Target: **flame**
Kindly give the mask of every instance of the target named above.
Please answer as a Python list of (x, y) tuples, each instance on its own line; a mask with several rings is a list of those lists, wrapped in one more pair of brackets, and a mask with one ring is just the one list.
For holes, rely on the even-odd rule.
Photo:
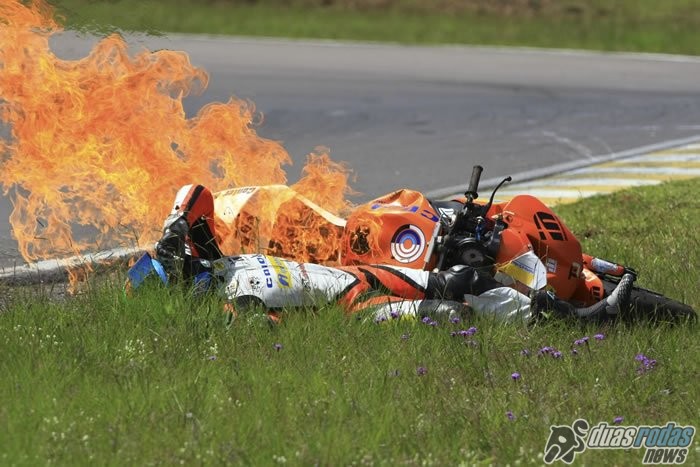
[[(49, 37), (62, 30), (46, 0), (36, 0), (26, 5), (18, 0), (0, 0), (0, 120), (12, 130), (9, 140), (0, 139), (0, 182), (5, 195), (10, 194), (14, 205), (10, 220), (20, 253), (27, 261), (79, 253), (107, 246), (149, 245), (158, 238), (161, 221), (167, 214), (179, 186), (199, 182), (214, 191), (249, 185), (284, 184), (288, 181), (282, 167), (292, 161), (280, 143), (257, 136), (255, 122), (261, 120), (252, 102), (231, 97), (228, 102), (207, 104), (194, 118), (186, 119), (182, 99), (207, 87), (207, 72), (192, 65), (185, 52), (144, 50), (130, 57), (125, 41), (117, 34), (102, 39), (85, 58), (73, 61), (59, 59), (50, 50)], [(308, 226), (298, 201), (289, 199), (272, 229), (270, 244), (275, 252), (302, 259), (332, 260), (339, 247), (339, 236), (323, 230), (322, 222)], [(302, 179), (293, 186), (294, 190), (337, 215), (349, 207), (348, 168), (332, 161), (325, 150), (310, 155)], [(223, 231), (224, 245), (241, 250), (255, 220), (240, 216), (237, 231)], [(80, 235), (75, 226), (87, 226), (91, 235)], [(260, 203), (258, 215), (263, 215), (267, 205)]]

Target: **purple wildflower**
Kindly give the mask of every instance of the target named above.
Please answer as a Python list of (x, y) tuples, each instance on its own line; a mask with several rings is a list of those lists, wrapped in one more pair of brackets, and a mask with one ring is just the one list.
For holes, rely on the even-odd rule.
[(624, 419), (622, 416), (618, 416), (614, 418), (613, 423), (613, 424), (618, 425), (622, 423)]
[(572, 349), (571, 351), (572, 355), (578, 355), (578, 350), (576, 349)]
[(594, 338), (597, 340), (601, 340), (605, 339), (605, 335), (601, 333), (594, 335)]
[(428, 316), (426, 316), (422, 318), (422, 322), (425, 324), (428, 324), (432, 321), (430, 317)]
[(434, 327), (438, 326), (438, 322), (434, 320), (432, 320), (428, 323), (426, 323), (430, 326)]
[(640, 374), (653, 370), (657, 362), (655, 359), (651, 359), (643, 354), (639, 354), (635, 356), (635, 360), (641, 362), (637, 370), (637, 373)]
[(508, 410), (506, 413), (507, 418), (511, 421), (514, 421), (516, 417), (515, 416), (512, 411)]
[(472, 326), (468, 329), (464, 330), (460, 330), (458, 333), (460, 336), (467, 337), (474, 335), (477, 331), (477, 328)]
[(574, 345), (577, 346), (581, 346), (585, 344), (587, 342), (582, 339), (577, 339), (574, 341)]
[(450, 321), (451, 323), (456, 324), (460, 323), (461, 320), (460, 319), (458, 316), (455, 316), (450, 319)]
[(554, 358), (558, 359), (563, 357), (563, 354), (559, 350), (554, 347), (549, 346), (545, 346), (540, 349), (537, 353), (538, 356), (541, 356), (549, 354), (550, 355)]
[(377, 316), (379, 317), (375, 318), (375, 323), (381, 323), (387, 321), (387, 318), (384, 316)]
[(521, 374), (518, 372), (514, 372), (511, 374), (511, 378), (515, 381), (519, 380), (521, 378)]
[(283, 347), (281, 343), (275, 343), (273, 347), (274, 347), (275, 350), (280, 351)]
[(529, 357), (531, 354), (529, 350), (527, 349), (523, 349), (520, 353), (522, 356)]
[(427, 368), (421, 366), (416, 369), (417, 376), (424, 376), (426, 373), (427, 375)]
[(400, 316), (398, 311), (391, 311), (390, 314), (391, 318), (394, 319), (398, 319), (399, 317)]

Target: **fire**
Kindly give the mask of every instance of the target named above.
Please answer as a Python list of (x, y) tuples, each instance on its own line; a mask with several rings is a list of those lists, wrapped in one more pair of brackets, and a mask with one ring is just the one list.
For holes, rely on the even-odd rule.
[[(282, 166), (292, 161), (281, 144), (258, 136), (254, 122), (260, 119), (252, 102), (233, 98), (227, 102), (208, 104), (194, 118), (186, 119), (182, 99), (207, 87), (208, 73), (192, 65), (185, 52), (145, 50), (130, 57), (124, 40), (117, 34), (102, 39), (85, 58), (73, 61), (58, 59), (49, 48), (49, 37), (62, 29), (45, 0), (37, 0), (27, 5), (18, 0), (0, 0), (0, 120), (11, 129), (11, 138), (0, 141), (0, 181), (5, 195), (10, 194), (14, 207), (10, 220), (20, 253), (27, 261), (69, 255), (106, 247), (139, 245), (148, 247), (159, 237), (161, 221), (167, 214), (178, 187), (190, 183), (202, 183), (215, 192), (243, 186), (288, 183)], [(258, 203), (259, 212), (238, 216), (235, 229), (221, 222), (222, 243), (232, 249), (241, 248), (258, 227), (261, 219), (272, 216), (262, 248), (272, 247), (274, 252), (303, 259), (336, 260), (340, 236), (317, 218), (308, 215), (308, 205), (293, 196), (275, 203)], [(291, 187), (306, 199), (338, 215), (348, 208), (348, 168), (332, 161), (324, 150), (310, 154), (303, 179)], [(80, 235), (74, 226), (79, 225), (90, 234)]]

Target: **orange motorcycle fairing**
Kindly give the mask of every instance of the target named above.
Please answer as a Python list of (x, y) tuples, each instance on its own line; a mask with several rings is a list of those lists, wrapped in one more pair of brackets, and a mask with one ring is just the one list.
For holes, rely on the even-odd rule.
[(425, 196), (418, 191), (403, 189), (378, 198), (356, 208), (349, 217), (343, 234), (341, 263), (345, 265), (380, 263), (425, 270), (432, 269), (437, 261), (432, 253), (434, 242), (440, 226), (439, 215)]
[(603, 299), (605, 294), (605, 291), (603, 283), (599, 276), (584, 266), (582, 273), (583, 280), (580, 281), (578, 287), (570, 299), (570, 302), (578, 306), (589, 306)]
[(536, 198), (529, 195), (518, 195), (503, 206), (502, 217), (508, 228), (503, 231), (500, 248), (496, 258), (496, 263), (503, 264), (522, 254), (530, 245), (547, 269), (547, 283), (561, 299), (569, 299), (574, 295), (582, 281), (583, 262), (581, 245), (574, 235), (552, 210)]

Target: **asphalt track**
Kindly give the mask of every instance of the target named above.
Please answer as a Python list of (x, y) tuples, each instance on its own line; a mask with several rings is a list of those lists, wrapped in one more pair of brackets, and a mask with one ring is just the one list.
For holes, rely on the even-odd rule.
[[(433, 47), (183, 36), (157, 37), (131, 36), (127, 39), (135, 51), (141, 48), (183, 50), (189, 53), (193, 63), (208, 70), (211, 80), (205, 94), (186, 100), (186, 111), (192, 116), (206, 102), (225, 101), (232, 95), (253, 100), (266, 117), (258, 132), (263, 136), (282, 141), (296, 163), (288, 171), (290, 181), (296, 181), (305, 155), (318, 145), (330, 147), (333, 159), (346, 161), (358, 176), (352, 187), (363, 193), (353, 200), (359, 202), (400, 187), (410, 187), (441, 195), (466, 184), (473, 164), (484, 165), (486, 178), (557, 171), (561, 167), (584, 165), (621, 152), (646, 153), (645, 145), (658, 149), (687, 143), (700, 133), (700, 58), (688, 57), (446, 46)], [(96, 39), (66, 34), (51, 41), (56, 55), (71, 60), (85, 55)], [(20, 263), (7, 221), (0, 223), (0, 266)], [(8, 198), (0, 198), (0, 219), (7, 219), (11, 208)]]

